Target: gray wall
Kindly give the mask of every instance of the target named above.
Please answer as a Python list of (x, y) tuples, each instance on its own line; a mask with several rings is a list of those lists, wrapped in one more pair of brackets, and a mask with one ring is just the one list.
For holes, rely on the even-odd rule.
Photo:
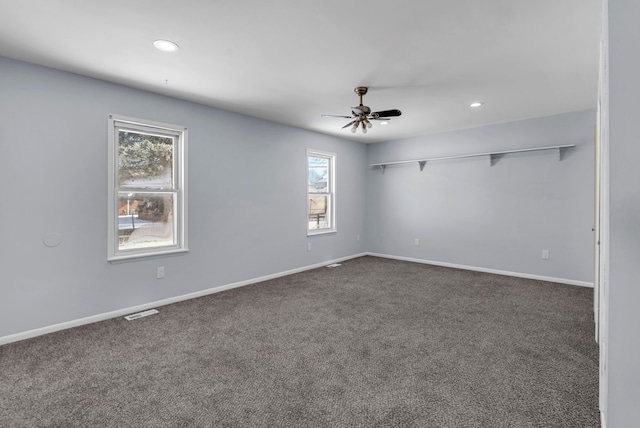
[[(364, 252), (364, 240), (356, 241), (356, 234), (364, 235), (364, 193), (366, 174), (366, 146), (330, 137), (63, 72), (0, 58), (0, 139), (2, 150), (1, 182), (4, 189), (0, 222), (2, 230), (0, 321), (0, 337), (294, 269)], [(116, 264), (106, 262), (107, 188), (107, 115), (112, 113), (185, 126), (189, 128), (189, 254)], [(306, 148), (337, 152), (337, 234), (306, 237)], [(56, 248), (45, 247), (42, 240), (50, 231), (62, 234), (62, 243)], [(155, 279), (158, 265), (166, 268), (166, 279)], [(307, 252), (307, 242), (312, 242), (312, 252)]]
[(640, 156), (640, 141), (638, 127), (640, 88), (638, 81), (640, 74), (640, 58), (638, 54), (640, 43), (640, 27), (637, 20), (640, 15), (640, 3), (636, 0), (609, 0), (609, 84), (610, 198), (610, 241), (608, 343), (608, 391), (607, 428), (638, 427), (640, 422), (640, 318), (640, 170), (638, 163)]
[[(396, 256), (538, 276), (593, 283), (593, 144), (596, 115), (595, 110), (577, 112), (371, 145), (368, 152), (369, 163), (375, 163), (523, 148), (568, 144), (576, 144), (559, 162), (557, 150), (504, 155), (491, 167), (488, 156), (429, 162), (421, 173), (417, 163), (388, 166), (384, 174), (377, 168), (369, 168), (367, 184), (367, 231), (369, 251)], [(550, 251), (550, 260), (542, 260), (542, 249)], [(415, 238), (419, 238), (420, 246), (415, 245)]]
[[(0, 221), (2, 226), (0, 338), (23, 332), (304, 267), (369, 251), (406, 257), (580, 281), (592, 281), (592, 256), (593, 110), (367, 146), (63, 72), (0, 58), (0, 137), (3, 164), (0, 174), (5, 190)], [(114, 264), (106, 262), (107, 115), (111, 113), (182, 125), (189, 128), (189, 254)], [(337, 152), (337, 234), (306, 237), (305, 153), (307, 148)], [(487, 158), (434, 162), (420, 172), (416, 164), (388, 168), (385, 175), (368, 167), (370, 162), (568, 143), (579, 144), (559, 163), (555, 152), (507, 155), (491, 168)], [(63, 235), (59, 247), (47, 248), (42, 240), (50, 231)], [(166, 279), (154, 278), (158, 265), (166, 267)], [(551, 260), (541, 261), (540, 250), (550, 249)], [(422, 240), (419, 247), (414, 246), (414, 237)]]

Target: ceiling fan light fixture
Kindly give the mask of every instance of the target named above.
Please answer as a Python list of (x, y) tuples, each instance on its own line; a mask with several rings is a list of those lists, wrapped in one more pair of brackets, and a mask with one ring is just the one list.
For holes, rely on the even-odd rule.
[(478, 101), (474, 102), (472, 102), (469, 106), (472, 108), (478, 108), (484, 105), (484, 102)]
[(356, 87), (354, 91), (360, 97), (360, 104), (356, 107), (351, 107), (352, 116), (340, 115), (320, 115), (323, 117), (331, 117), (353, 119), (353, 120), (342, 127), (341, 129), (345, 129), (351, 126), (350, 131), (355, 134), (360, 127), (364, 135), (372, 128), (371, 120), (380, 120), (382, 125), (388, 124), (388, 118), (400, 116), (402, 113), (399, 109), (384, 110), (372, 112), (370, 107), (363, 104), (362, 96), (367, 93), (368, 89), (367, 87)]
[(165, 52), (174, 52), (178, 50), (179, 46), (174, 42), (168, 40), (162, 39), (158, 39), (153, 42), (154, 47), (159, 50)]

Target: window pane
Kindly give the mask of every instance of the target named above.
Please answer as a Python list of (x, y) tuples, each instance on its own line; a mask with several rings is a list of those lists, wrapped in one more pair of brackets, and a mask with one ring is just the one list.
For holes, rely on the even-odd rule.
[(310, 230), (317, 229), (324, 229), (330, 227), (330, 220), (329, 216), (330, 210), (329, 202), (330, 202), (329, 196), (325, 195), (319, 195), (315, 196), (310, 196), (309, 199), (308, 211), (309, 215), (309, 223), (308, 227)]
[(122, 188), (149, 188), (168, 189), (173, 188), (173, 153), (174, 141), (172, 137), (152, 135), (124, 130), (118, 130), (118, 186)]
[(119, 250), (126, 250), (174, 245), (176, 242), (175, 229), (173, 217), (173, 208), (175, 203), (176, 193), (167, 194), (149, 193), (135, 193), (119, 192), (118, 215), (118, 232)]
[(308, 188), (310, 193), (327, 193), (329, 184), (328, 182), (329, 174), (329, 158), (324, 158), (309, 156), (308, 159), (309, 168), (308, 179)]

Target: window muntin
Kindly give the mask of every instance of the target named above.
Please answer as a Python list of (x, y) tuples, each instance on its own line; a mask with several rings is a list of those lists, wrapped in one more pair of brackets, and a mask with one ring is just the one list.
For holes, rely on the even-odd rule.
[(144, 121), (111, 115), (109, 120), (110, 172), (109, 183), (109, 239), (108, 260), (114, 260), (168, 253), (186, 251), (186, 129), (170, 125)]
[(335, 154), (324, 152), (308, 150), (307, 155), (307, 214), (308, 228), (307, 233), (308, 235), (332, 232), (335, 232), (335, 165)]

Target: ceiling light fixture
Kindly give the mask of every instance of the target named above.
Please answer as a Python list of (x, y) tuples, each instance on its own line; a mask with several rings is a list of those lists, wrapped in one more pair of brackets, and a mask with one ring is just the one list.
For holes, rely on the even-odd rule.
[(473, 108), (478, 108), (482, 106), (483, 106), (484, 102), (481, 102), (477, 101), (479, 102), (474, 102), (470, 104), (470, 107)]
[(154, 47), (164, 52), (174, 52), (178, 50), (179, 46), (175, 43), (171, 41), (162, 39), (158, 39), (153, 42)]
[(372, 112), (370, 107), (363, 105), (363, 97), (368, 91), (368, 87), (355, 87), (354, 92), (359, 96), (360, 100), (359, 106), (351, 107), (351, 116), (343, 115), (322, 115), (322, 117), (333, 117), (353, 120), (341, 128), (344, 129), (351, 126), (351, 132), (356, 133), (359, 127), (362, 133), (366, 134), (371, 127), (372, 129), (372, 120), (380, 121), (379, 123), (383, 125), (387, 124), (391, 117), (397, 117), (402, 114), (400, 110), (396, 109), (387, 110)]

